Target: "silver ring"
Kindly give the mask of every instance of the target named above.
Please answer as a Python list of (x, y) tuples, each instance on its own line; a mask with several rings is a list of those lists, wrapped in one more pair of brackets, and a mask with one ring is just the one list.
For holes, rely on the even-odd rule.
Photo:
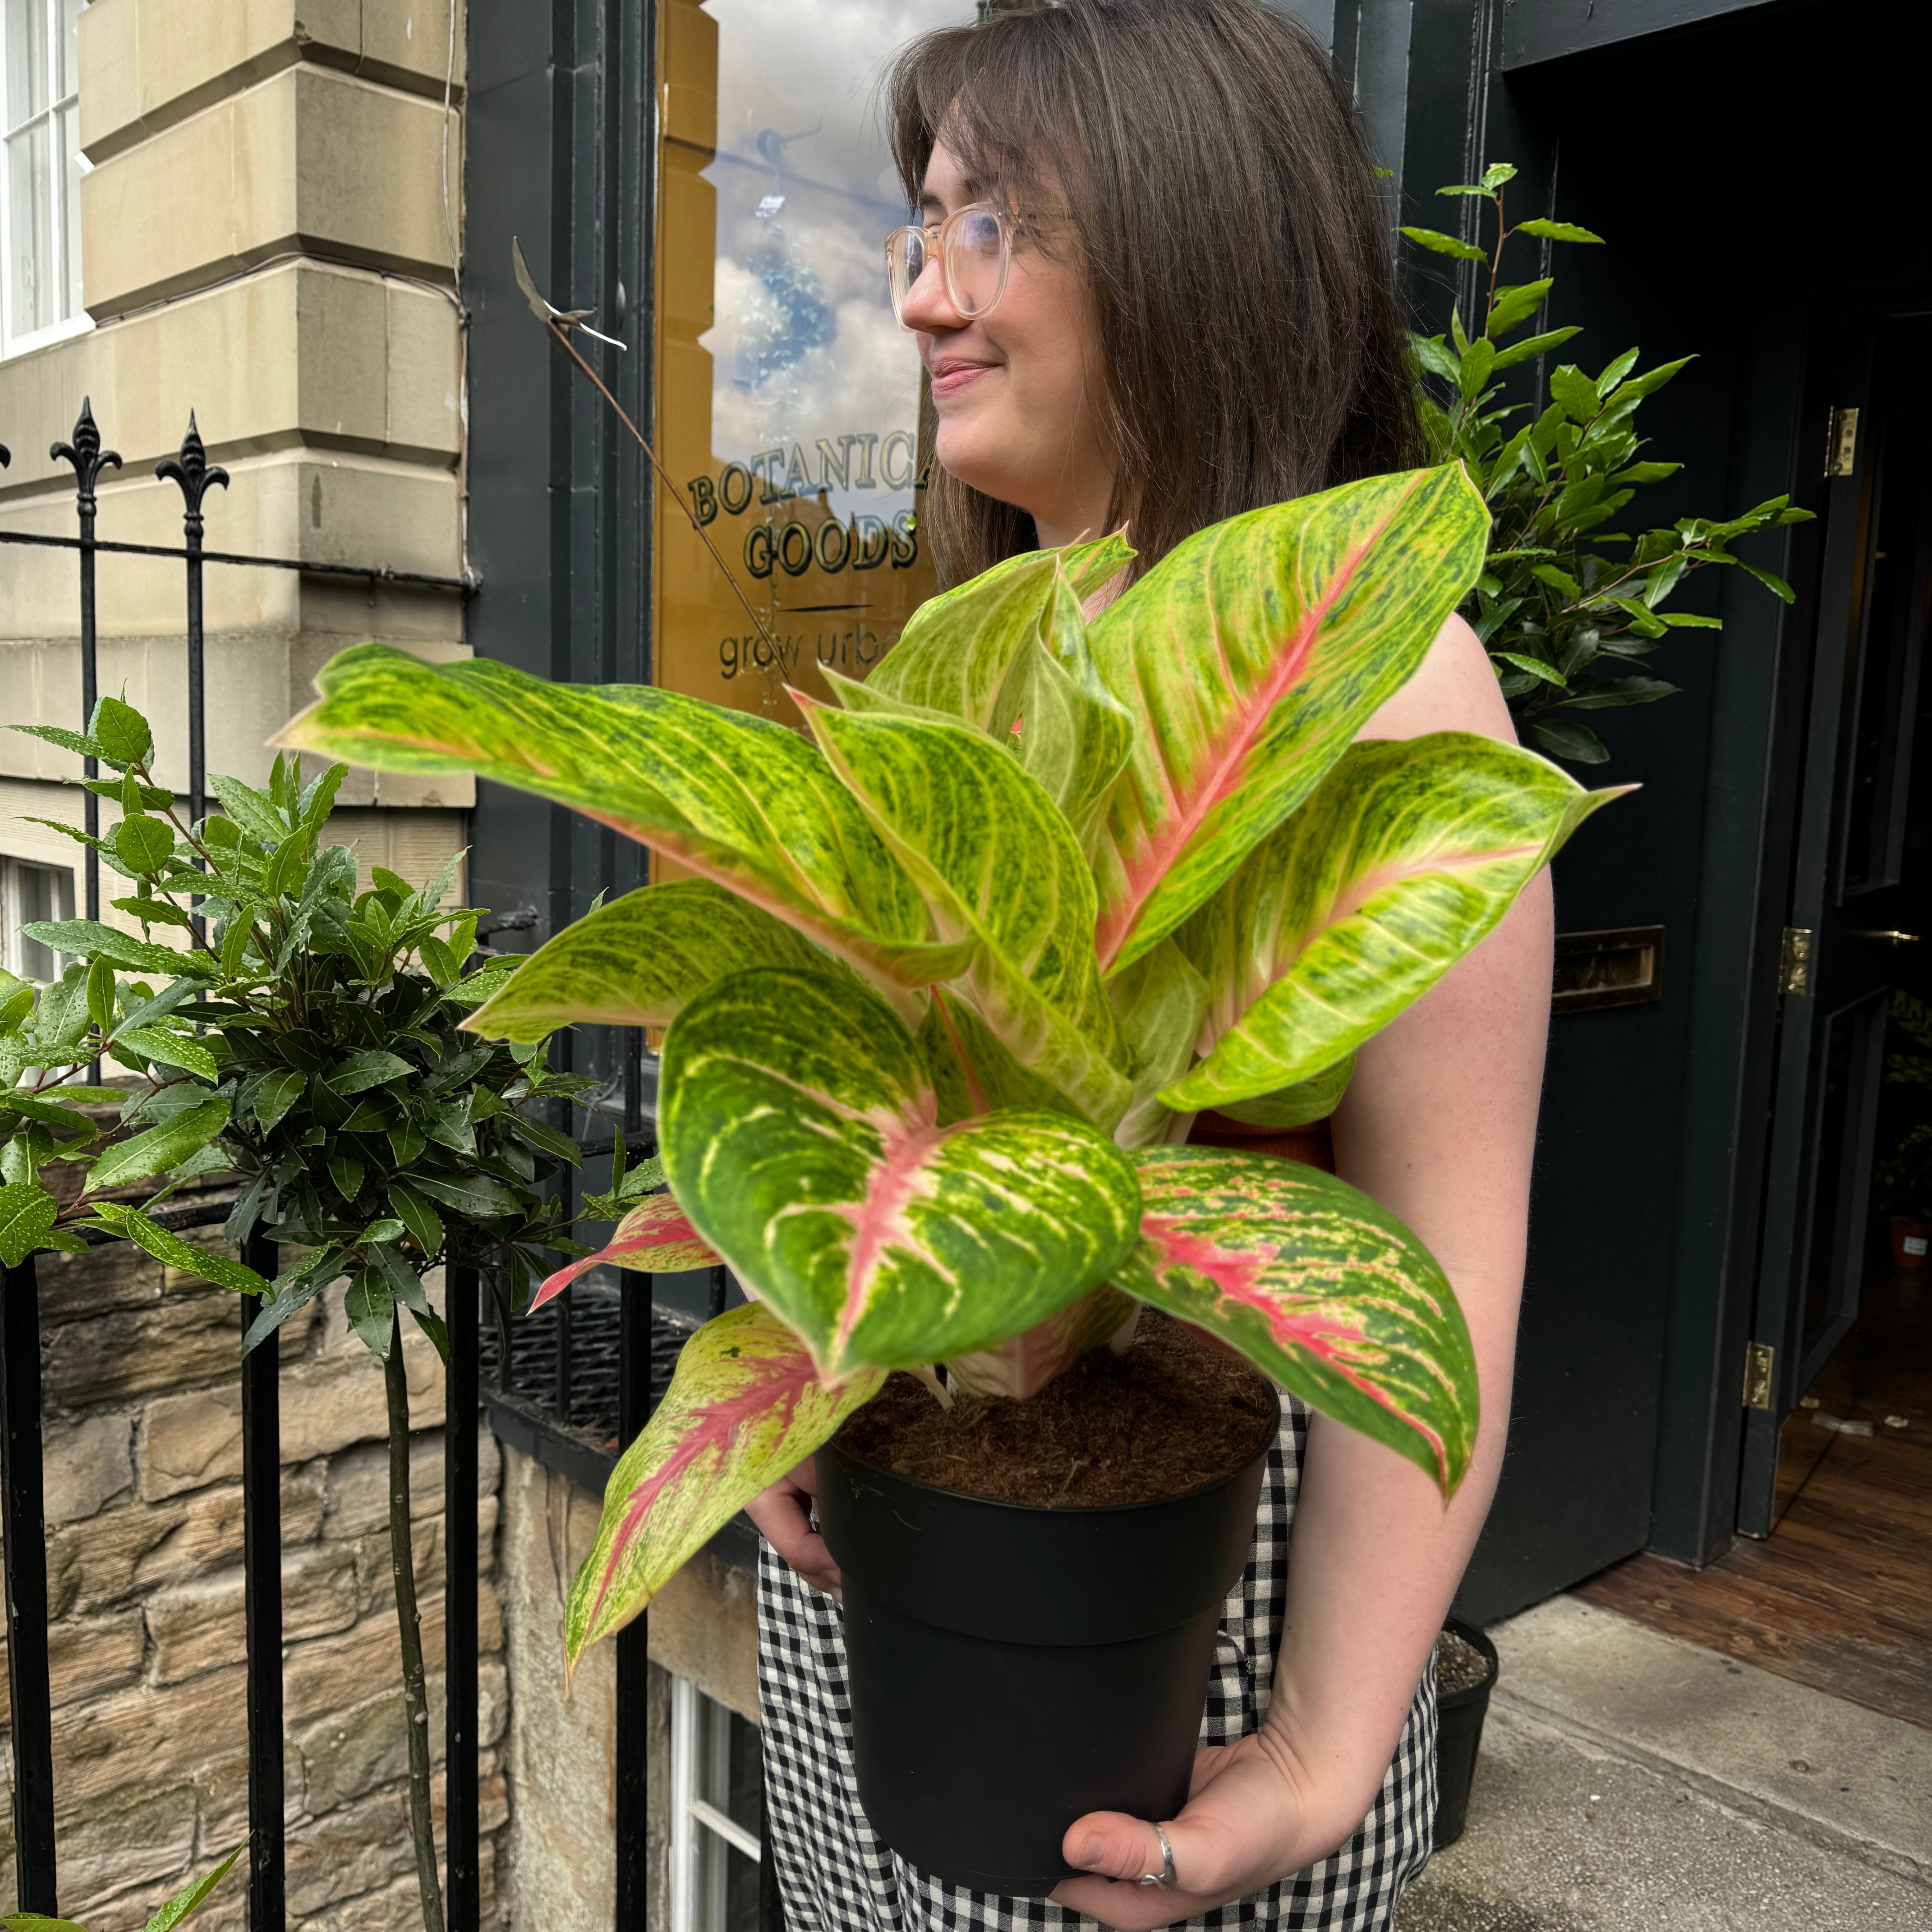
[(1176, 1888), (1176, 1880), (1172, 1850), (1162, 1827), (1157, 1823), (1152, 1826), (1161, 1850), (1164, 1862), (1163, 1870), (1158, 1873), (1149, 1873), (1141, 1876), (1137, 1882), (1141, 1887), (1155, 1886), (1167, 1892)]

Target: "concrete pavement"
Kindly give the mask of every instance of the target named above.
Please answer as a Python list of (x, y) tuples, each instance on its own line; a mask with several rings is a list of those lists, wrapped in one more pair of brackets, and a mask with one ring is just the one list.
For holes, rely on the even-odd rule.
[(1404, 1904), (1398, 1932), (1932, 1932), (1932, 1734), (1567, 1598), (1558, 1598), (1490, 1631), (1502, 1659), (1464, 1839), (1437, 1857)]

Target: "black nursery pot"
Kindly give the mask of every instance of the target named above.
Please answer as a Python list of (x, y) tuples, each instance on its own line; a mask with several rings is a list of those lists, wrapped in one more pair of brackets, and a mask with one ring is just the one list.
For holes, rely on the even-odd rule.
[(833, 1442), (817, 1451), (818, 1512), (825, 1540), (843, 1576), (844, 1636), (858, 1783), (867, 1818), (882, 1840), (919, 1870), (983, 1892), (1040, 1896), (1077, 1872), (1061, 1856), (1063, 1833), (1083, 1813), (1111, 1809), (1158, 1821), (1173, 1817), (1185, 1802), (1223, 1600), (1245, 1564), (1269, 1443), (1236, 1471), (1185, 1495), (1132, 1505), (1047, 1509), (947, 1492), (861, 1461)]
[(1444, 1628), (1477, 1651), (1488, 1663), (1488, 1673), (1480, 1684), (1438, 1696), (1438, 1798), (1433, 1835), (1434, 1849), (1441, 1850), (1456, 1842), (1464, 1832), (1478, 1751), (1489, 1701), (1500, 1666), (1495, 1646), (1479, 1628), (1453, 1618)]

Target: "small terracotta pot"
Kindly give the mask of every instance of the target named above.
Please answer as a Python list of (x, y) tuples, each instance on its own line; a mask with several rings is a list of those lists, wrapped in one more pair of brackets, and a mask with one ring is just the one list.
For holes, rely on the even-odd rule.
[(1932, 1252), (1932, 1222), (1909, 1217), (1894, 1216), (1891, 1220), (1893, 1264), (1898, 1269), (1924, 1269), (1928, 1266), (1928, 1252)]

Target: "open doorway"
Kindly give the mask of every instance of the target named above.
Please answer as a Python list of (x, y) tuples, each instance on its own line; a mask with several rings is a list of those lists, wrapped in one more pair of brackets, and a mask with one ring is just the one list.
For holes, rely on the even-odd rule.
[(1747, 1363), (1737, 1542), (1702, 1570), (1643, 1555), (1585, 1584), (1578, 1594), (1664, 1630), (1872, 1708), (1932, 1728), (1932, 1276), (1922, 1230), (1932, 1206), (1932, 683), (1923, 674), (1932, 611), (1932, 404), (1920, 375), (1932, 352), (1932, 308), (1911, 307), (1855, 319), (1822, 375), (1837, 406), (1819, 410), (1830, 484), (1816, 586), (1806, 757), (1792, 888), (1753, 1344)]

